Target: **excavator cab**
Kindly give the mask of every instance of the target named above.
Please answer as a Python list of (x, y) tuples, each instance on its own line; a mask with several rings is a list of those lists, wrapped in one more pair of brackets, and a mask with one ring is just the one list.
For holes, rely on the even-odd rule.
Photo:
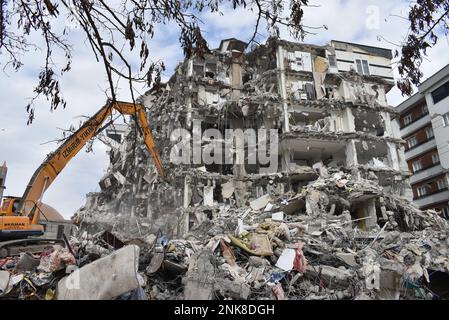
[(0, 207), (0, 216), (10, 216), (15, 215), (18, 209), (19, 203), (21, 199), (20, 197), (5, 197)]

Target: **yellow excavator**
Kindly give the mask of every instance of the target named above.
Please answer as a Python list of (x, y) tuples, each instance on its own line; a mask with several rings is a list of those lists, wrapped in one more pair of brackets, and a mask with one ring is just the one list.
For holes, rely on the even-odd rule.
[[(153, 160), (160, 177), (164, 179), (164, 172), (161, 160), (155, 145), (143, 105), (124, 102), (109, 102), (88, 120), (61, 145), (55, 152), (51, 153), (34, 173), (22, 197), (5, 197), (0, 207), (0, 258), (10, 254), (10, 248), (14, 246), (22, 246), (25, 250), (27, 245), (32, 246), (38, 243), (53, 240), (51, 239), (35, 238), (44, 235), (44, 226), (40, 222), (45, 220), (45, 210), (49, 208), (41, 201), (45, 192), (68, 163), (83, 147), (93, 137), (104, 129), (103, 124), (112, 114), (114, 110), (124, 115), (135, 115), (143, 133), (146, 146)], [(112, 123), (108, 122), (106, 126)]]

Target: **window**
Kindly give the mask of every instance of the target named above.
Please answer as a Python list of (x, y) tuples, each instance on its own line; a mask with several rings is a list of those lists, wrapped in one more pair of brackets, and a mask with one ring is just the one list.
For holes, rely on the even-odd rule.
[(413, 162), (412, 167), (413, 167), (413, 171), (416, 172), (422, 170), (423, 166), (422, 165), (422, 161), (420, 160)]
[(412, 120), (412, 115), (410, 114), (406, 116), (403, 119), (404, 126), (405, 126), (411, 123), (413, 119)]
[(443, 116), (444, 126), (448, 126), (449, 124), (449, 113), (447, 113)]
[(355, 60), (356, 62), (357, 71), (359, 74), (366, 75), (370, 75), (369, 64), (367, 60), (363, 60), (357, 59)]
[(330, 55), (328, 56), (329, 64), (332, 67), (337, 67), (336, 55)]
[(434, 132), (432, 127), (430, 127), (426, 129), (427, 140), (428, 139), (430, 139), (434, 137)]
[(420, 186), (422, 187), (418, 187), (417, 192), (418, 192), (418, 196), (421, 197), (426, 196), (428, 194), (428, 190), (426, 186)]
[(433, 100), (434, 104), (436, 104), (444, 99), (449, 96), (449, 82), (447, 82), (435, 90), (431, 93)]
[(414, 147), (418, 144), (418, 140), (417, 140), (416, 136), (413, 137), (407, 140), (408, 145), (409, 149), (413, 148)]
[(434, 153), (432, 156), (432, 160), (433, 164), (436, 164), (440, 162), (439, 155), (438, 153)]
[(448, 185), (447, 180), (444, 178), (437, 181), (438, 189), (438, 190), (442, 190), (447, 189)]

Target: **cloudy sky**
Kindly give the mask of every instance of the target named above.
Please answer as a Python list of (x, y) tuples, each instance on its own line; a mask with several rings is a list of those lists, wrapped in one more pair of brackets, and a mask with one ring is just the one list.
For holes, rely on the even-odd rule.
[[(94, 60), (81, 32), (74, 29), (70, 34), (70, 40), (74, 47), (74, 56), (72, 70), (62, 79), (62, 88), (64, 96), (68, 103), (66, 108), (50, 112), (48, 101), (42, 100), (37, 103), (36, 118), (32, 125), (26, 126), (27, 114), (25, 108), (29, 98), (33, 96), (32, 89), (36, 82), (42, 60), (42, 51), (31, 52), (24, 57), (25, 66), (17, 72), (8, 69), (0, 74), (0, 162), (7, 161), (9, 169), (8, 173), (6, 195), (21, 196), (33, 173), (48, 154), (58, 146), (54, 143), (46, 143), (62, 136), (59, 128), (68, 128), (71, 124), (78, 125), (81, 115), (93, 115), (105, 102), (104, 90), (108, 87), (101, 65)], [(356, 0), (314, 0), (315, 7), (306, 9), (305, 24), (314, 27), (326, 25), (327, 29), (313, 30), (317, 34), (307, 36), (305, 42), (315, 44), (325, 44), (333, 39), (395, 49), (408, 32), (407, 20), (403, 19), (407, 14), (409, 1), (391, 0), (364, 1)], [(86, 193), (99, 190), (98, 181), (104, 174), (108, 164), (105, 145), (97, 141), (94, 146), (94, 153), (80, 152), (65, 169), (45, 194), (44, 201), (53, 206), (68, 219), (84, 202)], [(250, 11), (225, 9), (222, 14), (204, 14), (202, 18), (204, 31), (211, 48), (218, 47), (220, 39), (232, 37), (247, 40), (251, 38), (255, 21), (254, 16)], [(168, 78), (176, 65), (182, 58), (182, 52), (179, 48), (177, 30), (171, 26), (160, 26), (150, 48), (153, 59), (163, 59), (167, 67), (164, 77)], [(428, 56), (422, 67), (426, 78), (449, 63), (447, 56), (448, 40), (443, 38), (437, 46), (428, 52)], [(404, 99), (394, 88), (389, 95), (389, 104), (396, 105)], [(128, 97), (124, 85), (120, 98), (125, 101)], [(291, 39), (287, 32), (283, 32), (282, 38)], [(262, 34), (258, 39), (262, 43), (267, 34)], [(5, 57), (0, 57), (0, 66), (3, 67)]]

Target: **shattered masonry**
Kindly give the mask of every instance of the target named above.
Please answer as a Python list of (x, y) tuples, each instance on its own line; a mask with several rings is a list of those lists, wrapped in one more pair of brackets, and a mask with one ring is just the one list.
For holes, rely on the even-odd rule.
[[(101, 192), (88, 194), (86, 204), (72, 217), (80, 231), (70, 242), (84, 280), (80, 291), (66, 287), (76, 278), (76, 272), (56, 282), (54, 270), (71, 269), (73, 263), (67, 251), (56, 247), (35, 263), (41, 273), (26, 272), (34, 287), (10, 292), (24, 299), (26, 292), (56, 299), (75, 299), (85, 296), (95, 299), (302, 299), (310, 300), (383, 299), (447, 299), (449, 263), (449, 223), (432, 211), (421, 211), (410, 203), (409, 173), (404, 158), (404, 142), (400, 137), (396, 111), (386, 102), (386, 94), (394, 85), (390, 67), (392, 56), (389, 50), (335, 41), (326, 46), (300, 44), (269, 38), (267, 43), (248, 50), (246, 43), (235, 39), (222, 40), (219, 48), (201, 57), (193, 57), (180, 63), (168, 82), (140, 97), (149, 114), (149, 120), (164, 164), (167, 180), (161, 180), (146, 153), (137, 126), (116, 126), (100, 138), (111, 147), (109, 172), (100, 180)], [(238, 164), (234, 165), (175, 165), (169, 161), (174, 144), (170, 139), (173, 130), (182, 128), (193, 131), (197, 121), (201, 121), (201, 134), (208, 129), (275, 129), (279, 134), (279, 166), (271, 172), (259, 165)], [(204, 152), (218, 145), (222, 156), (228, 147), (236, 157), (248, 157), (249, 147), (237, 138), (233, 141), (205, 139), (197, 141)], [(11, 268), (28, 260), (26, 254), (17, 262), (0, 262)], [(114, 270), (114, 279), (109, 279), (102, 270)], [(91, 289), (96, 287), (108, 295), (99, 295)], [(116, 261), (126, 261), (126, 271)]]

